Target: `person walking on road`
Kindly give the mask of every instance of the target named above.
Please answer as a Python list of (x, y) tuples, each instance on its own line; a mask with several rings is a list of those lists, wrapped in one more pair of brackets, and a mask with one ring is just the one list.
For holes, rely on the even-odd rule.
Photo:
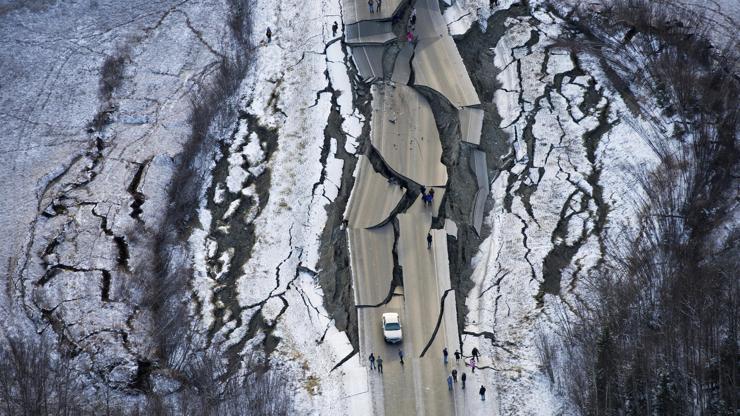
[(462, 389), (465, 389), (466, 381), (467, 378), (466, 373), (463, 372), (461, 376), (461, 385)]
[(452, 375), (448, 375), (447, 379), (448, 389), (448, 390), (452, 390), (453, 382), (453, 380)]
[(398, 354), (399, 356), (401, 366), (402, 365), (404, 365), (404, 359), (403, 361), (404, 355), (403, 350), (399, 350)]
[(471, 357), (469, 364), (471, 368), (471, 372), (474, 373), (476, 364), (475, 359)]
[(457, 376), (458, 372), (457, 369), (453, 369), (451, 374), (452, 374), (453, 381), (456, 383), (457, 381)]
[(271, 42), (272, 32), (269, 26), (266, 31), (266, 36), (268, 44), (269, 43)]
[(368, 5), (369, 11), (371, 14), (374, 13), (373, 2), (373, 0), (368, 0)]
[(444, 364), (446, 365), (448, 362), (448, 352), (447, 347), (444, 347), (443, 350), (443, 356)]
[(456, 364), (458, 361), (459, 363), (460, 357), (461, 356), (459, 351), (457, 350), (455, 350), (454, 355), (456, 360)]
[(375, 369), (375, 360), (374, 353), (371, 353), (369, 357), (370, 367), (370, 369)]
[(431, 233), (428, 233), (427, 237), (426, 237), (428, 248), (429, 249), (431, 248), (432, 242), (432, 237)]
[(428, 197), (428, 201), (430, 205), (432, 204), (434, 196), (435, 193), (433, 188), (429, 190)]
[(474, 347), (472, 350), (472, 355), (474, 360), (478, 361), (479, 359), (479, 353), (478, 349)]
[(379, 355), (376, 360), (377, 364), (377, 370), (381, 375), (383, 372), (383, 361), (380, 355)]
[(482, 384), (479, 390), (479, 392), (482, 401), (485, 401), (485, 397), (486, 389)]
[(335, 37), (336, 37), (337, 32), (338, 28), (338, 23), (335, 21), (334, 20), (332, 27), (332, 36)]
[(381, 11), (382, 0), (377, 0), (376, 12), (378, 13), (382, 12)]

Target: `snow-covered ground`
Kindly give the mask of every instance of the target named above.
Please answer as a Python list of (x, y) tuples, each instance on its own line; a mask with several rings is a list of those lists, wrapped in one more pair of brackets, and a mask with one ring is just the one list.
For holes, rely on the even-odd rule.
[[(146, 336), (146, 318), (126, 295), (128, 275), (135, 269), (146, 247), (137, 245), (131, 230), (142, 226), (155, 231), (167, 204), (167, 187), (177, 155), (190, 134), (190, 93), (197, 84), (206, 83), (222, 55), (230, 55), (228, 2), (214, 1), (193, 2), (159, 2), (68, 4), (0, 8), (3, 47), (0, 119), (6, 127), (0, 144), (2, 185), (0, 261), (18, 281), (13, 295), (36, 322), (26, 320), (3, 298), (0, 312), (6, 332), (44, 328), (43, 312), (68, 325), (66, 335), (84, 350), (109, 381), (125, 386), (137, 372), (137, 360), (145, 360), (150, 352)], [(250, 71), (240, 89), (240, 109), (250, 117), (224, 121), (236, 132), (222, 131), (227, 174), (223, 183), (214, 183), (212, 206), (229, 204), (215, 217), (204, 200), (198, 217), (200, 224), (190, 235), (195, 269), (194, 287), (202, 331), (221, 345), (249, 349), (265, 336), (258, 331), (247, 343), (247, 325), (258, 310), (279, 342), (270, 362), (291, 374), (300, 414), (357, 414), (364, 404), (351, 396), (359, 387), (356, 356), (334, 372), (331, 368), (353, 351), (346, 335), (338, 332), (324, 310), (316, 276), (320, 235), (326, 222), (326, 207), (338, 194), (343, 161), (335, 157), (339, 142), (324, 135), (334, 97), (346, 138), (344, 148), (354, 153), (364, 118), (354, 108), (340, 32), (332, 39), (331, 24), (341, 20), (338, 0), (311, 3), (256, 1), (250, 11), (255, 22)], [(256, 237), (252, 251), (231, 262), (240, 252), (213, 234), (237, 230), (247, 223)], [(101, 98), (101, 67), (108, 57), (122, 57), (121, 82), (108, 97)], [(236, 277), (228, 288), (233, 297), (221, 297), (228, 273)], [(90, 128), (99, 112), (109, 119), (96, 129)], [(264, 31), (269, 25), (274, 33), (271, 43), (265, 43)]]
[[(175, 156), (189, 136), (190, 91), (208, 77), (219, 57), (218, 47), (226, 47), (223, 21), (227, 15), (227, 5), (219, 1), (186, 4), (170, 1), (99, 2), (75, 3), (17, 2), (0, 8), (2, 56), (0, 63), (0, 121), (4, 126), (0, 143), (0, 227), (3, 231), (0, 246), (0, 261), (5, 269), (3, 286), (12, 287), (15, 304), (4, 298), (0, 316), (6, 332), (25, 326), (40, 331), (50, 328), (42, 313), (67, 329), (66, 338), (88, 354), (96, 370), (102, 369), (111, 382), (126, 385), (137, 372), (137, 360), (146, 360), (150, 352), (142, 332), (146, 318), (138, 314), (133, 299), (127, 298), (130, 272), (137, 266), (137, 248), (128, 246), (129, 239), (144, 228), (157, 229)], [(112, 62), (107, 84), (100, 79), (106, 61)]]
[[(335, 138), (324, 136), (333, 104), (344, 120), (341, 128), (346, 136), (345, 149), (354, 153), (354, 138), (360, 134), (363, 118), (353, 107), (352, 93), (340, 31), (332, 38), (331, 24), (341, 20), (338, 1), (317, 1), (308, 6), (301, 2), (257, 1), (252, 9), (255, 35), (254, 65), (243, 87), (242, 108), (251, 118), (242, 120), (228, 150), (228, 174), (223, 183), (215, 182), (216, 205), (233, 204), (220, 218), (212, 218), (212, 214), (203, 206), (201, 228), (191, 240), (199, 267), (196, 278), (204, 325), (215, 332), (213, 337), (227, 345), (243, 345), (243, 353), (254, 346), (246, 340), (249, 321), (262, 317), (268, 325), (275, 325), (270, 334), (281, 339), (271, 357), (271, 363), (289, 374), (294, 382), (297, 414), (355, 414), (367, 407), (362, 401), (364, 396), (353, 396), (358, 390), (367, 389), (364, 371), (355, 355), (334, 372), (332, 368), (353, 351), (346, 334), (339, 332), (323, 307), (322, 293), (317, 280), (320, 237), (327, 219), (326, 207), (337, 197), (344, 162), (336, 156), (339, 144)], [(230, 251), (217, 244), (232, 245), (215, 224), (227, 224), (243, 199), (239, 193), (254, 201), (242, 221), (250, 226), (256, 241), (242, 264), (231, 262)], [(264, 154), (269, 138), (258, 135), (260, 127), (276, 133), (276, 148), (268, 155)], [(222, 269), (209, 271), (206, 266), (217, 252), (226, 256)], [(269, 174), (268, 188), (258, 195), (254, 184), (265, 178)], [(224, 273), (231, 273), (236, 281), (225, 283), (220, 281)], [(267, 43), (264, 32), (271, 27), (272, 40)], [(219, 309), (227, 309), (222, 318), (214, 318)], [(221, 295), (227, 291), (234, 291), (234, 298)]]
[[(0, 7), (0, 120), (4, 127), (0, 141), (0, 264), (7, 269), (0, 300), (3, 333), (45, 331), (50, 318), (64, 327), (64, 336), (87, 354), (86, 360), (113, 385), (127, 386), (152, 352), (146, 335), (147, 317), (129, 297), (129, 279), (147, 248), (136, 244), (140, 234), (161, 224), (176, 158), (190, 134), (190, 92), (210, 79), (218, 61), (235, 46), (228, 40), (228, 4), (219, 0), (98, 2), (85, 3), (19, 2)], [(321, 234), (327, 221), (327, 208), (339, 193), (344, 162), (337, 154), (343, 149), (354, 155), (365, 119), (354, 106), (341, 30), (332, 38), (331, 24), (341, 21), (340, 0), (288, 1), (254, 0), (250, 12), (254, 27), (251, 67), (239, 91), (239, 118), (227, 121), (199, 213), (199, 224), (189, 237), (195, 271), (192, 282), (197, 324), (203, 335), (228, 352), (230, 363), (270, 337), (279, 338), (269, 363), (290, 376), (298, 414), (361, 415), (369, 410), (367, 373), (356, 355), (334, 368), (354, 351), (346, 334), (338, 331), (325, 309), (317, 276)], [(594, 62), (552, 46), (563, 26), (534, 1), (532, 15), (506, 18), (504, 35), (492, 49), (500, 86), (493, 98), (511, 147), (501, 158), (511, 161), (490, 185), (494, 205), (486, 220), (491, 231), (474, 258), (473, 288), (467, 298), (466, 332), (494, 335), (495, 343), (481, 336), (464, 335), (465, 347), (479, 346), (486, 360), (476, 377), (496, 397), (500, 414), (568, 414), (559, 391), (538, 368), (537, 335), (561, 332), (578, 297), (588, 297), (587, 275), (600, 262), (603, 242), (632, 221), (631, 198), (636, 198), (632, 172), (637, 164), (648, 169), (656, 160), (637, 132), (651, 127), (629, 111)], [(486, 29), (489, 15), (507, 10), (515, 1), (458, 1), (444, 11), (450, 33), (460, 36), (474, 24)], [(737, 2), (713, 2), (705, 7), (727, 39), (737, 24)], [(108, 94), (100, 74), (105, 61), (120, 58), (121, 80)], [(340, 115), (342, 141), (326, 132), (331, 115)], [(702, 9), (704, 3), (688, 0), (679, 4)], [(267, 26), (273, 31), (271, 43), (263, 37)]]
[[(552, 385), (539, 367), (541, 361), (536, 344), (539, 334), (551, 335), (564, 330), (577, 299), (589, 296), (587, 275), (601, 260), (604, 241), (618, 236), (609, 234), (634, 217), (630, 203), (635, 196), (634, 166), (650, 167), (657, 160), (636, 129), (646, 128), (647, 124), (630, 113), (617, 94), (609, 90), (603, 74), (586, 60), (577, 64), (570, 52), (551, 46), (563, 28), (560, 22), (540, 7), (533, 5), (532, 16), (510, 17), (504, 21), (505, 31), (497, 45), (492, 45), (500, 86), (493, 99), (502, 120), (500, 126), (510, 137), (510, 152), (499, 157), (513, 161), (490, 185), (494, 206), (487, 219), (492, 233), (483, 241), (475, 258), (472, 279), (475, 285), (465, 301), (469, 311), (466, 321), (468, 332), (493, 334), (494, 343), (480, 336), (463, 336), (466, 347), (478, 346), (491, 361), (488, 369), (481, 372), (495, 389), (501, 414), (542, 415), (569, 413), (557, 384)], [(500, 11), (510, 6), (502, 4)]]

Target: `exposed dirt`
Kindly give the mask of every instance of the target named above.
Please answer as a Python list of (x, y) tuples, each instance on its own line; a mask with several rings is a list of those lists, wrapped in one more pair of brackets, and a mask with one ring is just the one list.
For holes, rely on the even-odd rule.
[[(222, 289), (214, 293), (215, 302), (222, 302), (226, 308), (215, 308), (215, 322), (211, 330), (211, 337), (227, 323), (223, 319), (227, 308), (237, 322), (236, 328), (241, 326), (241, 309), (237, 299), (237, 291), (236, 284), (243, 266), (249, 259), (255, 242), (254, 225), (248, 219), (248, 213), (256, 207), (257, 213), (256, 218), (268, 202), (271, 176), (268, 168), (259, 176), (250, 175), (242, 186), (244, 189), (254, 184), (256, 192), (255, 197), (224, 191), (224, 200), (220, 203), (215, 202), (216, 187), (225, 185), (229, 166), (229, 144), (220, 143), (221, 157), (216, 164), (211, 185), (207, 191), (207, 207), (214, 217), (208, 234), (218, 243), (218, 249), (208, 265), (209, 274), (214, 278), (219, 271), (228, 266), (228, 271), (218, 279)], [(277, 147), (278, 135), (276, 131), (259, 125), (257, 118), (247, 113), (241, 113), (239, 118), (247, 121), (247, 138), (252, 132), (257, 135), (265, 155), (266, 164)], [(240, 200), (238, 208), (227, 219), (223, 219), (231, 203), (236, 200)], [(226, 250), (232, 251), (229, 265), (221, 264), (218, 260)], [(249, 162), (244, 159), (242, 168), (249, 169)], [(228, 226), (228, 232), (222, 231), (221, 227)]]
[[(445, 197), (434, 226), (441, 227), (445, 217), (453, 220), (458, 226), (457, 238), (448, 236), (448, 249), (451, 284), (456, 296), (458, 326), (462, 334), (467, 314), (465, 299), (473, 285), (470, 279), (472, 272), (471, 261), (481, 243), (491, 231), (484, 225), (479, 237), (472, 225), (471, 216), (477, 185), (475, 174), (470, 167), (472, 152), (476, 147), (461, 141), (457, 111), (445, 100), (428, 91), (421, 90), (432, 106), (443, 147), (442, 161), (447, 167), (449, 178)], [(499, 127), (501, 119), (492, 101), (494, 93), (498, 87), (496, 79), (499, 71), (493, 64), (493, 53), (490, 49), (494, 47), (505, 30), (503, 24), (507, 17), (526, 13), (526, 7), (514, 6), (509, 10), (497, 12), (488, 19), (488, 31), (482, 32), (478, 25), (474, 25), (468, 33), (456, 40), (456, 44), (465, 64), (472, 82), (481, 101), (484, 117), (479, 149), (486, 154), (489, 178), (495, 179), (500, 171), (512, 162), (506, 156), (510, 150), (509, 138)], [(489, 199), (486, 204), (485, 212), (489, 212), (495, 202)]]
[[(333, 319), (338, 330), (345, 332), (356, 351), (359, 347), (357, 316), (355, 309), (346, 227), (343, 223), (345, 210), (355, 179), (353, 175), (358, 158), (344, 150), (347, 138), (341, 127), (343, 120), (338, 110), (336, 92), (332, 94), (332, 109), (324, 133), (326, 138), (334, 138), (337, 142), (337, 150), (336, 157), (344, 162), (338, 195), (327, 208), (327, 221), (321, 237), (321, 250), (318, 267), (318, 279), (324, 295), (324, 307)], [(353, 85), (353, 105), (364, 115), (366, 122), (358, 141), (358, 154), (369, 146), (370, 118), (371, 114), (369, 85), (361, 82), (353, 65), (346, 61), (350, 79)], [(342, 45), (346, 57), (348, 52), (345, 45)]]

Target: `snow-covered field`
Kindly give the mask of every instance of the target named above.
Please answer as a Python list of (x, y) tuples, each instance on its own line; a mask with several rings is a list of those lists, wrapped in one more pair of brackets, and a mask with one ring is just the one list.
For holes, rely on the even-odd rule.
[[(4, 6), (0, 12), (3, 56), (0, 60), (0, 121), (4, 126), (0, 143), (0, 194), (0, 227), (3, 231), (0, 256), (5, 272), (3, 286), (15, 289), (10, 292), (16, 303), (4, 298), (0, 317), (9, 333), (23, 327), (40, 332), (49, 328), (42, 313), (60, 323), (68, 340), (86, 352), (97, 370), (104, 367), (111, 383), (126, 385), (137, 371), (137, 360), (146, 360), (150, 352), (141, 332), (146, 318), (137, 313), (137, 307), (126, 296), (130, 273), (137, 264), (136, 247), (128, 248), (129, 239), (143, 228), (157, 229), (175, 157), (190, 134), (188, 93), (198, 84), (207, 79), (221, 53), (214, 49), (224, 38), (224, 26), (218, 23), (227, 15), (226, 5), (217, 1), (189, 5), (170, 1), (136, 1), (132, 2), (15, 3)], [(110, 61), (108, 82), (100, 80), (106, 61)]]
[(493, 99), (501, 119), (500, 127), (507, 132), (511, 142), (510, 153), (500, 157), (511, 159), (510, 167), (500, 173), (490, 185), (494, 206), (487, 219), (492, 233), (483, 241), (473, 262), (475, 269), (472, 278), (475, 284), (466, 301), (468, 311), (466, 332), (492, 334), (496, 342), (479, 337), (464, 336), (465, 345), (478, 345), (491, 364), (484, 373), (497, 394), (500, 414), (542, 415), (569, 413), (557, 384), (552, 385), (539, 367), (541, 361), (536, 344), (539, 334), (551, 335), (565, 329), (579, 298), (589, 297), (588, 274), (601, 261), (604, 241), (619, 237), (609, 233), (634, 219), (631, 203), (635, 197), (634, 166), (649, 167), (656, 162), (655, 156), (635, 129), (646, 128), (647, 124), (630, 113), (617, 94), (610, 90), (597, 66), (580, 57), (577, 66), (573, 54), (551, 45), (563, 29), (558, 19), (534, 4), (532, 16), (510, 17), (504, 21), (505, 31), (497, 45), (492, 45), (500, 86)]
[[(320, 237), (327, 219), (326, 208), (338, 195), (344, 161), (335, 157), (339, 143), (324, 133), (333, 105), (344, 120), (341, 128), (346, 136), (345, 149), (354, 153), (354, 138), (360, 134), (362, 117), (353, 107), (352, 92), (339, 32), (332, 38), (331, 26), (334, 21), (341, 21), (338, 1), (321, 1), (308, 7), (299, 2), (257, 1), (253, 10), (254, 43), (260, 45), (254, 52), (255, 62), (243, 87), (242, 107), (253, 123), (276, 133), (277, 147), (265, 161), (265, 138), (256, 133), (257, 128), (244, 118), (231, 142), (228, 158), (228, 175), (224, 183), (212, 183), (221, 191), (216, 204), (225, 204), (224, 199), (234, 201), (223, 217), (232, 216), (240, 200), (238, 194), (268, 201), (258, 201), (246, 215), (243, 222), (253, 227), (255, 242), (243, 265), (231, 263), (226, 249), (217, 247), (223, 234), (213, 223), (226, 223), (229, 218), (213, 218), (206, 208), (202, 208), (202, 228), (191, 240), (199, 267), (196, 277), (197, 296), (201, 299), (204, 325), (216, 330), (213, 338), (227, 345), (238, 345), (246, 340), (249, 322), (260, 314), (268, 325), (275, 325), (270, 334), (281, 339), (270, 360), (272, 364), (288, 373), (293, 381), (298, 414), (355, 414), (365, 406), (353, 396), (365, 375), (355, 355), (334, 372), (332, 368), (353, 351), (346, 334), (339, 332), (323, 307), (322, 293), (317, 280)], [(234, 274), (234, 300), (222, 296), (221, 275), (227, 272)], [(205, 266), (218, 251), (228, 255), (222, 269), (209, 273)], [(261, 195), (256, 195), (254, 183), (263, 175), (270, 175), (269, 188)], [(214, 310), (228, 309), (222, 318), (214, 320)], [(267, 42), (263, 32), (271, 27), (272, 40)], [(250, 342), (242, 344), (245, 352), (254, 346)], [(232, 315), (230, 310), (239, 310), (239, 316)], [(230, 301), (238, 305), (224, 305)]]
[[(139, 247), (130, 231), (140, 226), (155, 230), (162, 219), (175, 157), (190, 134), (190, 90), (207, 80), (221, 56), (229, 54), (228, 2), (204, 1), (195, 3), (165, 2), (17, 5), (0, 8), (3, 47), (0, 118), (6, 127), (0, 145), (3, 162), (0, 207), (3, 232), (0, 259), (16, 282), (13, 294), (33, 321), (18, 313), (9, 299), (3, 299), (4, 332), (43, 329), (43, 312), (68, 325), (66, 336), (77, 344), (110, 382), (126, 386), (137, 371), (137, 360), (145, 360), (150, 352), (146, 336), (146, 318), (126, 296), (129, 277), (145, 247)], [(223, 345), (249, 349), (265, 336), (259, 331), (246, 343), (247, 325), (258, 310), (279, 341), (271, 363), (291, 375), (300, 414), (349, 414), (349, 406), (363, 407), (349, 396), (342, 379), (358, 365), (356, 357), (332, 373), (333, 366), (353, 351), (345, 334), (338, 332), (324, 310), (316, 276), (320, 234), (326, 221), (326, 206), (337, 196), (343, 161), (334, 157), (339, 143), (323, 134), (333, 105), (344, 119), (345, 148), (353, 153), (363, 120), (352, 107), (352, 94), (340, 37), (331, 38), (331, 23), (340, 20), (339, 1), (316, 2), (309, 7), (299, 2), (256, 1), (251, 9), (255, 43), (250, 70), (240, 89), (240, 109), (250, 117), (227, 121), (223, 139), (227, 174), (223, 183), (214, 183), (212, 206), (229, 203), (215, 218), (204, 200), (190, 240), (196, 271), (192, 284), (198, 302), (202, 332)], [(214, 234), (229, 234), (229, 221), (235, 228), (248, 224), (256, 238), (252, 251), (231, 266), (234, 249)], [(102, 98), (101, 69), (107, 57), (121, 58), (121, 82)], [(220, 279), (230, 272), (235, 278), (226, 292)], [(269, 25), (274, 33), (271, 43), (265, 43), (264, 31)], [(92, 129), (97, 114), (109, 120)], [(248, 210), (240, 210), (240, 203), (251, 204)]]
[[(162, 223), (167, 204), (167, 190), (178, 155), (190, 135), (190, 93), (211, 78), (218, 62), (236, 47), (228, 32), (228, 2), (218, 0), (98, 2), (16, 2), (0, 6), (0, 121), (4, 127), (0, 137), (0, 263), (5, 270), (0, 300), (0, 332), (30, 334), (55, 329), (83, 353), (81, 360), (113, 386), (126, 387), (153, 353), (146, 331), (149, 318), (130, 297), (131, 278), (148, 248), (138, 243)], [(239, 116), (224, 122), (198, 211), (198, 224), (188, 238), (195, 272), (189, 283), (194, 301), (192, 315), (202, 336), (225, 351), (225, 361), (238, 369), (242, 358), (261, 343), (269, 345), (271, 367), (288, 375), (298, 414), (359, 415), (367, 413), (368, 377), (345, 333), (338, 331), (326, 310), (318, 277), (321, 240), (330, 207), (342, 187), (343, 150), (354, 156), (365, 120), (355, 105), (341, 29), (332, 37), (331, 24), (341, 21), (340, 0), (289, 1), (254, 0), (250, 9), (253, 27), (250, 69), (237, 94)], [(500, 87), (492, 98), (511, 146), (500, 157), (507, 168), (491, 178), (492, 209), (485, 221), (490, 230), (473, 261), (473, 288), (467, 298), (465, 349), (478, 346), (485, 358), (476, 380), (491, 387), (501, 414), (542, 415), (570, 413), (557, 387), (539, 370), (537, 336), (562, 331), (579, 299), (589, 297), (588, 276), (601, 260), (605, 242), (634, 220), (635, 166), (648, 170), (657, 160), (638, 132), (652, 128), (646, 121), (632, 114), (594, 61), (553, 46), (564, 26), (538, 2), (532, 2), (531, 15), (506, 17), (503, 35), (491, 49)], [(488, 18), (509, 9), (516, 1), (457, 1), (444, 12), (450, 33), (462, 36), (473, 24), (489, 31)], [(738, 16), (737, 2), (712, 2), (705, 10), (718, 24), (717, 43), (732, 37)], [(120, 72), (114, 86), (100, 79), (105, 62), (118, 62)], [(701, 8), (705, 3), (685, 0), (676, 7)], [(327, 126), (331, 117), (340, 115), (341, 125)], [(269, 43), (264, 36), (267, 26), (274, 33)]]

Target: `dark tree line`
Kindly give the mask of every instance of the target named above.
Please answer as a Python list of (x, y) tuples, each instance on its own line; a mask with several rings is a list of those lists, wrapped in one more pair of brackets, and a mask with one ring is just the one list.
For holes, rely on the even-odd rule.
[(225, 372), (217, 353), (201, 354), (191, 360), (183, 374), (186, 380), (177, 391), (167, 395), (152, 394), (143, 396), (109, 389), (104, 386), (91, 387), (94, 376), (78, 365), (70, 351), (59, 350), (53, 340), (43, 336), (34, 339), (2, 334), (0, 340), (0, 415), (17, 416), (154, 415), (246, 415), (265, 416), (290, 414), (292, 404), (285, 380), (277, 373), (268, 370), (264, 362), (255, 355), (246, 355), (244, 361), (245, 372), (239, 376), (220, 378)]
[[(740, 352), (738, 345), (740, 282), (740, 230), (736, 218), (738, 211), (738, 115), (739, 79), (736, 73), (738, 57), (736, 42), (726, 48), (711, 45), (706, 34), (712, 29), (700, 15), (683, 13), (661, 1), (610, 1), (600, 14), (582, 9), (564, 18), (582, 35), (561, 43), (579, 53), (591, 54), (599, 60), (614, 87), (647, 119), (656, 114), (674, 127), (641, 132), (661, 162), (654, 170), (634, 172), (640, 187), (633, 200), (639, 220), (638, 232), (611, 233), (603, 266), (588, 279), (596, 296), (580, 305), (576, 319), (563, 322), (562, 332), (554, 337), (540, 336), (537, 343), (545, 372), (556, 383), (581, 415), (737, 415), (740, 401)], [(648, 90), (654, 105), (639, 93)]]

